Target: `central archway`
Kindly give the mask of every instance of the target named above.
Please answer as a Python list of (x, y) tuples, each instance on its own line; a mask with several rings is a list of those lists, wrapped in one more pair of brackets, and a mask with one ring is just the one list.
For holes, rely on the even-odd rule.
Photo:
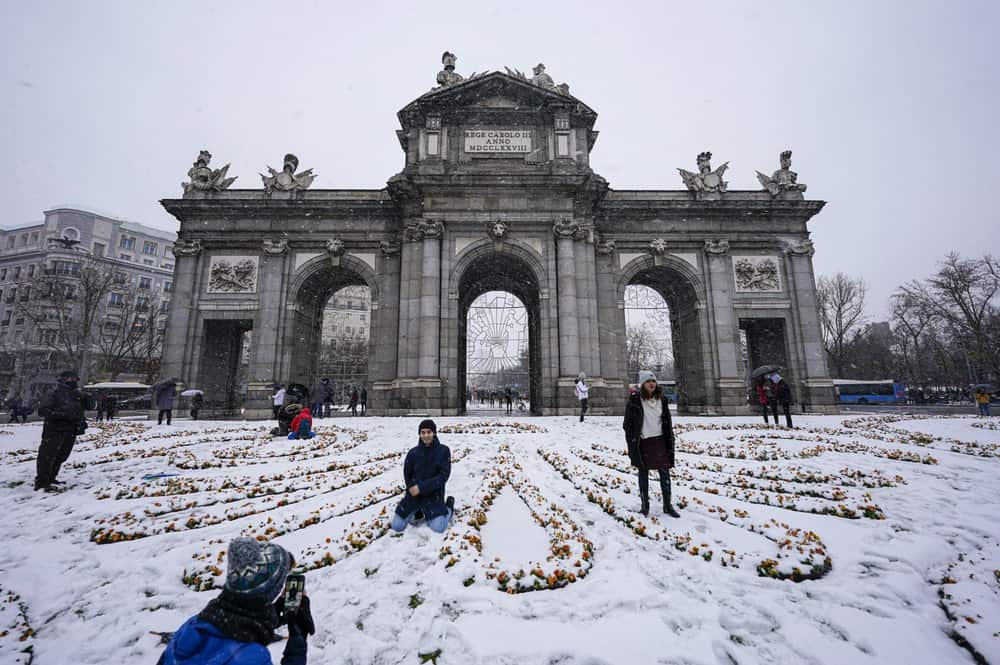
[(479, 297), (490, 292), (506, 292), (515, 297), (524, 307), (527, 313), (528, 343), (528, 404), (532, 414), (541, 415), (543, 405), (542, 386), (540, 288), (534, 272), (527, 262), (513, 254), (489, 252), (480, 254), (467, 263), (458, 281), (458, 341), (457, 357), (458, 379), (458, 406), (461, 413), (466, 413), (469, 396), (468, 338), (470, 308)]

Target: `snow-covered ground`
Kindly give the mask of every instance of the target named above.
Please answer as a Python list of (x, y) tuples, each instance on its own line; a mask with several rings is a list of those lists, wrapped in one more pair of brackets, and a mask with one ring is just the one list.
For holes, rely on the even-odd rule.
[(5, 425), (0, 435), (0, 662), (37, 664), (154, 663), (162, 647), (153, 631), (171, 631), (206, 604), (222, 581), (227, 540), (241, 533), (275, 538), (304, 565), (318, 631), (310, 641), (310, 663), (564, 664), (761, 663), (972, 663), (974, 653), (1000, 664), (1000, 432), (976, 418), (798, 417), (799, 429), (766, 428), (755, 419), (677, 418), (678, 454), (673, 497), (682, 517), (639, 516), (636, 484), (623, 451), (621, 418), (439, 418), (440, 439), (452, 449), (454, 464), (449, 489), (459, 508), (454, 526), (443, 536), (418, 526), (396, 537), (386, 527), (400, 490), (402, 456), (416, 441), (417, 419), (343, 418), (318, 422), (319, 438), (302, 443), (268, 437), (272, 423), (176, 422), (172, 427), (123, 422), (88, 430), (60, 475), (70, 487), (58, 495), (31, 491), (40, 425)]

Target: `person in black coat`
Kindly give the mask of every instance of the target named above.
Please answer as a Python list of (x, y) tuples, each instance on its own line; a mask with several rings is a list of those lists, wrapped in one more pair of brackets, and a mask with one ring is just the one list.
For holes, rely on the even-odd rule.
[(436, 426), (433, 420), (427, 419), (419, 423), (419, 443), (407, 453), (404, 464), (405, 495), (396, 508), (391, 524), (392, 529), (400, 533), (421, 513), (433, 531), (441, 533), (447, 529), (454, 512), (454, 498), (446, 496), (446, 483), (450, 476), (451, 464), (450, 449), (439, 442)]
[(669, 401), (657, 383), (655, 375), (650, 371), (644, 370), (639, 373), (639, 389), (628, 398), (623, 424), (630, 462), (637, 468), (641, 503), (640, 511), (644, 516), (649, 514), (649, 469), (657, 469), (663, 498), (663, 512), (672, 517), (680, 517), (671, 504), (671, 482), (669, 469), (674, 466), (674, 436), (669, 409)]
[(771, 377), (774, 384), (772, 392), (774, 396), (774, 417), (776, 425), (777, 423), (777, 406), (781, 405), (785, 418), (787, 428), (793, 427), (790, 411), (790, 406), (793, 401), (792, 391), (788, 383), (778, 375), (776, 374)]
[(79, 379), (75, 371), (68, 370), (60, 373), (56, 387), (42, 402), (39, 408), (39, 413), (44, 419), (41, 441), (36, 462), (35, 490), (52, 491), (52, 485), (62, 484), (56, 478), (62, 465), (69, 457), (77, 435), (82, 433), (86, 430), (85, 410), (94, 408), (94, 400), (89, 396), (81, 393), (77, 387)]

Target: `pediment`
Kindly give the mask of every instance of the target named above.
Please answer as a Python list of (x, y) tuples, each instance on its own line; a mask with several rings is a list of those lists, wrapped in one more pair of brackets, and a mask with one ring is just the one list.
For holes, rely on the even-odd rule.
[(575, 115), (587, 118), (587, 124), (592, 125), (598, 115), (574, 96), (534, 85), (527, 80), (499, 72), (492, 72), (472, 78), (451, 86), (432, 89), (403, 108), (398, 115), (401, 123), (405, 128), (412, 122), (419, 122), (419, 118), (434, 113), (443, 113), (463, 109), (528, 109), (563, 108)]

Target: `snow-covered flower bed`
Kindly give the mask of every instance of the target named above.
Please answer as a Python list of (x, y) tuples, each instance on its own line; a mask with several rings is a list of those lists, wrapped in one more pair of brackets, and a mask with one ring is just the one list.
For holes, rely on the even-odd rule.
[(323, 663), (461, 663), (888, 663), (1000, 662), (1000, 440), (991, 421), (969, 417), (797, 417), (795, 429), (768, 427), (752, 418), (679, 418), (672, 498), (680, 519), (662, 515), (656, 472), (651, 473), (652, 512), (641, 516), (635, 474), (625, 453), (620, 417), (526, 419), (515, 417), (437, 419), (441, 441), (452, 449), (453, 467), (447, 493), (456, 496), (456, 519), (443, 536), (417, 524), (396, 535), (388, 525), (402, 491), (402, 457), (416, 442), (417, 419), (349, 418), (317, 421), (318, 438), (303, 442), (269, 437), (273, 423), (177, 422), (173, 427), (122, 421), (89, 428), (60, 474), (69, 487), (58, 495), (33, 492), (31, 485), (41, 425), (9, 425), (0, 431), (0, 500), (7, 509), (0, 535), (0, 663), (70, 664), (155, 662), (160, 650), (158, 632), (171, 631), (204, 606), (224, 581), (226, 545), (236, 534), (276, 540), (291, 551), (306, 575), (318, 632), (310, 641), (310, 662)]

